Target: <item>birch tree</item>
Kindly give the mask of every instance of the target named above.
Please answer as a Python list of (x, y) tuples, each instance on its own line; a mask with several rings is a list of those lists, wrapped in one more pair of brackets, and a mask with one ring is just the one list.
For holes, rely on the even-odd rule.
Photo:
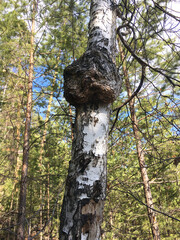
[(110, 106), (119, 92), (121, 83), (115, 64), (116, 15), (116, 10), (114, 7), (115, 1), (105, 0), (91, 0), (90, 18), (88, 46), (86, 52), (76, 61), (65, 69), (64, 74), (65, 83), (64, 84), (64, 94), (68, 102), (76, 107), (76, 114), (74, 138), (72, 149), (72, 158), (70, 162), (68, 176), (67, 176), (65, 193), (63, 203), (60, 219), (60, 239), (90, 239), (88, 240), (100, 239), (101, 235), (101, 227), (104, 203), (106, 195), (106, 176), (107, 148), (109, 127)]

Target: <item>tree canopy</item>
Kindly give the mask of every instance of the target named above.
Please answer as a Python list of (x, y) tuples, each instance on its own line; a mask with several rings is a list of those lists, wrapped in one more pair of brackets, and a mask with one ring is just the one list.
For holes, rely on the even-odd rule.
[[(67, 102), (64, 97), (64, 81), (63, 74), (65, 67), (80, 58), (87, 48), (90, 1), (60, 0), (42, 0), (36, 1), (2, 0), (0, 8), (0, 177), (0, 238), (9, 240), (16, 239), (18, 224), (18, 209), (23, 158), (24, 140), (28, 96), (29, 66), (33, 64), (32, 80), (32, 97), (31, 122), (29, 132), (27, 187), (25, 224), (25, 238), (30, 239), (59, 239), (60, 215), (71, 153), (74, 131), (76, 112), (75, 107)], [(102, 239), (152, 239), (151, 227), (148, 219), (147, 206), (144, 190), (141, 170), (145, 167), (148, 177), (148, 182), (151, 189), (153, 204), (152, 210), (156, 213), (161, 239), (179, 239), (180, 217), (180, 194), (179, 190), (180, 166), (179, 112), (180, 64), (180, 44), (179, 40), (180, 14), (173, 6), (180, 6), (177, 1), (161, 0), (120, 0), (116, 4), (112, 1), (112, 7), (117, 11), (117, 27), (116, 56), (115, 61), (119, 76), (122, 80), (121, 91), (111, 108), (108, 145), (107, 190), (102, 228)], [(143, 168), (140, 163), (138, 155), (138, 144), (140, 144), (144, 159)], [(32, 33), (33, 15), (35, 28)], [(32, 52), (33, 63), (29, 59)], [(32, 35), (34, 39), (33, 45), (31, 41)]]

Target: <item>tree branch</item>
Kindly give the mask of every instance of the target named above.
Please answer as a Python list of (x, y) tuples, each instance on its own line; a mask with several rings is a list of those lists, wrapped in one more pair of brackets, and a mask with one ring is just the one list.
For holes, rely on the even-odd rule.
[(141, 63), (142, 67), (142, 71), (141, 80), (138, 87), (137, 88), (131, 96), (131, 97), (124, 102), (121, 106), (114, 109), (113, 112), (117, 111), (115, 120), (113, 124), (109, 133), (109, 135), (112, 131), (117, 121), (119, 113), (123, 106), (124, 107), (126, 105), (137, 95), (141, 88), (143, 84), (145, 77), (145, 71), (146, 65), (142, 64)]
[(131, 48), (125, 40), (120, 32), (120, 29), (125, 26), (119, 26), (117, 30), (117, 33), (121, 41), (125, 47), (138, 62), (142, 65), (144, 65), (148, 67), (152, 70), (160, 74), (165, 77), (166, 77), (166, 78), (174, 87), (176, 86), (180, 87), (180, 85), (179, 84), (175, 84), (172, 80), (172, 79), (178, 82), (180, 82), (176, 79), (171, 77), (164, 73), (163, 72), (161, 69), (152, 67), (152, 66), (145, 61), (136, 54)]

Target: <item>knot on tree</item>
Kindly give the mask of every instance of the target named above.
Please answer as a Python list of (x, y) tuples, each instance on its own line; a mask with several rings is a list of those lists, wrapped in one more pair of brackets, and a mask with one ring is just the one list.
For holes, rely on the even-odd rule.
[(104, 103), (108, 104), (113, 102), (117, 96), (120, 90), (121, 83), (120, 78), (118, 74), (117, 69), (106, 49), (100, 49), (102, 50), (96, 49), (92, 50), (90, 49), (85, 52), (79, 59), (75, 61), (69, 66), (65, 68), (64, 73), (64, 95), (67, 101), (71, 104), (75, 106), (82, 104), (96, 102)]

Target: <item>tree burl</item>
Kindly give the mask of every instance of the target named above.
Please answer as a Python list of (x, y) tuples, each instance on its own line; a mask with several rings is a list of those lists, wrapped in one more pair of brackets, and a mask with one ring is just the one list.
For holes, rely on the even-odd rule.
[(88, 49), (79, 59), (75, 61), (69, 66), (64, 70), (64, 95), (67, 101), (72, 105), (77, 106), (81, 104), (92, 103), (104, 103), (108, 104), (113, 102), (116, 98), (119, 92), (121, 86), (121, 82), (115, 64), (106, 49), (100, 49), (97, 48), (93, 49)]

